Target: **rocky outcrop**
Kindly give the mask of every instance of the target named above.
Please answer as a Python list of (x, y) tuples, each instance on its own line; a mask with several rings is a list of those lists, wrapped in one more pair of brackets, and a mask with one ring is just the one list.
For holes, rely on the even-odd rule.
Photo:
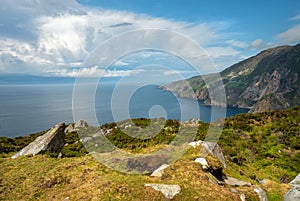
[(174, 185), (160, 184), (145, 184), (146, 187), (151, 187), (156, 190), (161, 192), (167, 200), (168, 199), (173, 199), (176, 194), (180, 193), (181, 189), (182, 188), (178, 185)]
[[(300, 106), (300, 97), (300, 44), (293, 46), (282, 46), (273, 48), (263, 51), (257, 55), (233, 65), (220, 73), (225, 87), (227, 101), (227, 105), (235, 107), (250, 108), (252, 112), (257, 112), (269, 110), (287, 109), (292, 106)], [(208, 86), (210, 88), (210, 92), (214, 91), (218, 94), (218, 83), (216, 87), (214, 84), (220, 82), (215, 74), (211, 74), (207, 75), (194, 77), (187, 80), (174, 82), (161, 87), (165, 90), (176, 92), (178, 96), (202, 100), (207, 104), (218, 105), (216, 100), (211, 101), (212, 94), (209, 94)], [(205, 80), (209, 80), (209, 85), (203, 81)], [(190, 90), (192, 87), (193, 91)]]
[(291, 181), (290, 184), (292, 187), (292, 189), (287, 192), (284, 197), (284, 201), (293, 201), (300, 200), (300, 173), (299, 173), (294, 180)]
[(258, 195), (260, 201), (268, 201), (268, 198), (266, 193), (263, 189), (259, 187), (260, 188), (255, 188), (254, 190)]
[(63, 147), (65, 143), (65, 134), (64, 129), (65, 131), (65, 125), (64, 123), (60, 123), (55, 126), (45, 134), (36, 138), (35, 140), (11, 157), (12, 158), (17, 158), (21, 156), (28, 155), (35, 155), (41, 152), (46, 151), (52, 152), (59, 153)]

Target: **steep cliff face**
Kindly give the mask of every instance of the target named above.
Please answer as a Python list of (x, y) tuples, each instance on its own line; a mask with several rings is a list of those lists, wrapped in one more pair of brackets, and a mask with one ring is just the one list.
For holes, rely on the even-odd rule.
[[(300, 101), (299, 97), (300, 93), (300, 44), (293, 46), (282, 46), (273, 48), (263, 51), (257, 55), (240, 62), (226, 69), (220, 73), (226, 90), (227, 105), (237, 107), (242, 107), (251, 108), (250, 112), (256, 112), (277, 109), (285, 109), (294, 106), (300, 105)], [(216, 104), (210, 100), (210, 95), (207, 88), (213, 85), (207, 85), (200, 76), (196, 76), (187, 80), (187, 81), (195, 93), (185, 89), (188, 89), (184, 81), (179, 81), (163, 86), (164, 89), (177, 92), (179, 96), (188, 97), (200, 100), (204, 100), (206, 104)], [(205, 80), (209, 77), (213, 77), (212, 73), (211, 75), (206, 75)]]

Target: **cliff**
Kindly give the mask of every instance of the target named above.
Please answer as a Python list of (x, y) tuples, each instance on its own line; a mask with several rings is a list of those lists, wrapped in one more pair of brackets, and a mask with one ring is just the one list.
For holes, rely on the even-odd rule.
[[(300, 101), (299, 97), (300, 93), (300, 81), (299, 77), (300, 73), (300, 44), (293, 46), (281, 46), (265, 50), (254, 56), (231, 66), (220, 73), (226, 91), (227, 105), (233, 107), (251, 108), (250, 112), (256, 112), (269, 110), (286, 109), (292, 106), (296, 106), (300, 105)], [(187, 81), (195, 93), (190, 93), (185, 85), (185, 81), (179, 81), (168, 84), (162, 87), (163, 89), (175, 92), (182, 97), (187, 97), (199, 100), (203, 100), (207, 104), (211, 104), (215, 105), (217, 103), (211, 102), (207, 84), (204, 82), (201, 76), (197, 76), (189, 79)], [(214, 79), (214, 74), (205, 75), (205, 80)]]

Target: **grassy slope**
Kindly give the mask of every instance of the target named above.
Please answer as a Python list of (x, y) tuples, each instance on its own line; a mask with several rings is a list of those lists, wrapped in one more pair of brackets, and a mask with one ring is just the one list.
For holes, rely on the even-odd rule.
[[(75, 134), (70, 133), (66, 141), (70, 144), (63, 149), (65, 158), (57, 159), (47, 155), (39, 155), (32, 157), (23, 157), (13, 160), (9, 157), (36, 136), (14, 139), (0, 138), (0, 145), (2, 156), (0, 163), (0, 200), (32, 200), (38, 198), (42, 200), (62, 200), (68, 196), (72, 200), (164, 200), (162, 194), (144, 186), (145, 183), (179, 184), (182, 188), (182, 192), (176, 196), (173, 200), (239, 200), (238, 194), (230, 192), (230, 187), (216, 185), (209, 182), (199, 165), (192, 161), (198, 156), (199, 150), (191, 148), (181, 159), (169, 167), (161, 179), (149, 177), (145, 175), (128, 175), (114, 171), (100, 164), (90, 156), (84, 155), (85, 151)], [(224, 130), (219, 143), (225, 154), (228, 166), (224, 171), (226, 175), (251, 182), (255, 186), (260, 186), (267, 191), (269, 200), (282, 200), (282, 196), (289, 188), (288, 182), (300, 172), (299, 166), (300, 162), (299, 147), (300, 141), (300, 107), (284, 111), (277, 111), (254, 114), (244, 114), (226, 119)], [(168, 143), (176, 130), (177, 121), (169, 121), (168, 126), (173, 128), (171, 132), (162, 132), (158, 134), (157, 141), (143, 141), (143, 147), (137, 146), (139, 142), (125, 137), (119, 130), (114, 130), (110, 137), (113, 143), (119, 147), (136, 152), (147, 152), (160, 146), (159, 143)], [(245, 193), (249, 200), (257, 200), (255, 192), (247, 187), (237, 188), (241, 193)], [(208, 125), (201, 123), (196, 137), (201, 140), (205, 135)], [(262, 187), (256, 180), (269, 179)], [(147, 124), (147, 120), (136, 120), (136, 123)], [(102, 128), (113, 128), (115, 124), (107, 124)], [(209, 157), (209, 163), (214, 164), (214, 160)], [(117, 137), (123, 137), (123, 141), (119, 141)], [(131, 142), (136, 146), (126, 146)], [(166, 140), (161, 140), (164, 135)]]

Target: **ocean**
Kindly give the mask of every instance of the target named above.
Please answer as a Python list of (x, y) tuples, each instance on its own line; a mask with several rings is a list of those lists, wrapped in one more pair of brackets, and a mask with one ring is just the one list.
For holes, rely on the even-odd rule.
[[(1, 107), (0, 114), (0, 136), (14, 137), (27, 135), (45, 130), (52, 127), (58, 123), (63, 122), (67, 123), (74, 122), (73, 116), (73, 112), (84, 111), (90, 106), (87, 102), (76, 108), (72, 107), (74, 85), (70, 83), (51, 84), (39, 83), (32, 84), (4, 84), (0, 85), (0, 103)], [(114, 82), (105, 82), (100, 84), (97, 89), (95, 95), (90, 99), (95, 101), (95, 113), (97, 118), (97, 122), (90, 122), (94, 125), (100, 125), (111, 122), (123, 120), (129, 118), (136, 118), (143, 117), (145, 118), (162, 117), (170, 119), (177, 119), (183, 121), (193, 118), (199, 118), (205, 122), (210, 122), (219, 119), (218, 115), (212, 116), (212, 108), (218, 113), (224, 110), (224, 108), (215, 107), (204, 105), (203, 102), (185, 98), (179, 98), (173, 93), (159, 89), (157, 85), (146, 85), (139, 88), (132, 94), (128, 100), (126, 98), (126, 87), (130, 88), (130, 84), (123, 86), (119, 93), (125, 95), (118, 97)], [(245, 113), (249, 110), (238, 108), (227, 108), (226, 116), (232, 116), (241, 113)], [(84, 91), (79, 97), (85, 97)], [(199, 106), (199, 110), (195, 109)], [(112, 98), (113, 93), (115, 98)]]

